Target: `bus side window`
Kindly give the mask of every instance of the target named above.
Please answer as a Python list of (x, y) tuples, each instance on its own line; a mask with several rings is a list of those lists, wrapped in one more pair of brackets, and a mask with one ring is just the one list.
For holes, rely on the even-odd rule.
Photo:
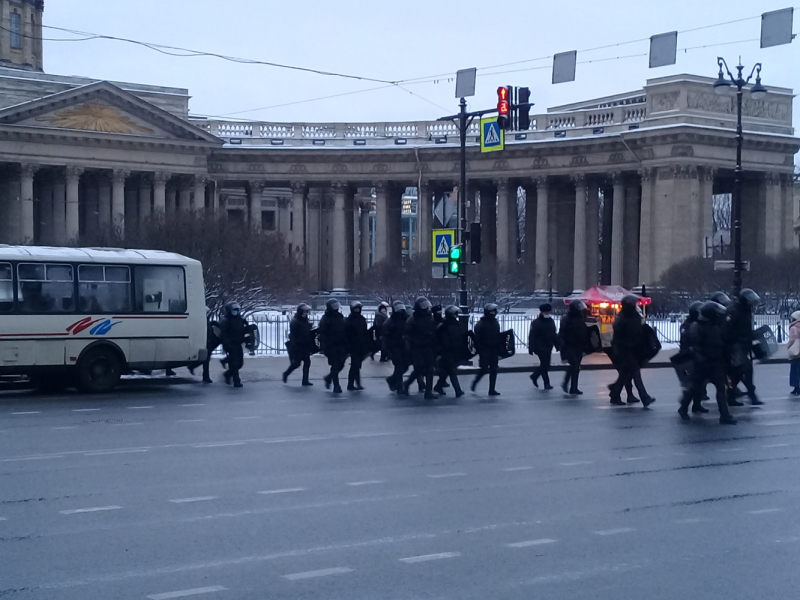
[(79, 285), (79, 308), (81, 312), (90, 313), (125, 313), (130, 312), (130, 267), (123, 266), (79, 265), (78, 269)]
[(185, 313), (187, 308), (185, 282), (185, 275), (182, 267), (160, 266), (136, 266), (135, 271), (135, 287), (136, 291), (135, 306), (138, 312), (149, 312), (179, 314)]
[(73, 312), (74, 308), (73, 269), (71, 265), (32, 263), (19, 263), (18, 268), (18, 277), (19, 283), (18, 298), (20, 309), (23, 313), (40, 314)]
[(12, 268), (9, 263), (0, 263), (0, 313), (5, 313), (13, 311), (13, 293)]

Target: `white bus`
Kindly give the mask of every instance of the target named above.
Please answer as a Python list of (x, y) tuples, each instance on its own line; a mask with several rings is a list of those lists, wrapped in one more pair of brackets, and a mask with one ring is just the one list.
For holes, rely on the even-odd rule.
[(202, 268), (198, 261), (175, 254), (158, 251), (103, 248), (61, 248), (0, 245), (0, 375), (26, 375), (39, 386), (53, 388), (72, 386), (89, 393), (108, 392), (118, 384), (121, 375), (136, 370), (149, 370), (190, 365), (206, 359), (206, 309)]

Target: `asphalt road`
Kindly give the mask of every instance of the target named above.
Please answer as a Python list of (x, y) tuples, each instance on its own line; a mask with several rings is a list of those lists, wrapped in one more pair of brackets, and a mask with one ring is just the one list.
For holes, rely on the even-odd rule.
[(42, 395), (20, 392), (0, 392), (0, 598), (79, 600), (196, 598), (200, 600), (312, 598), (362, 600), (457, 599), (577, 599), (796, 598), (800, 577), (800, 519), (797, 508), (800, 489), (800, 403), (788, 395), (788, 366), (758, 366), (756, 376), (765, 407), (733, 409), (740, 422), (736, 427), (719, 426), (715, 410), (685, 426), (677, 417), (677, 381), (669, 370), (647, 371), (645, 381), (658, 400), (649, 411), (640, 407), (611, 408), (604, 390), (613, 372), (584, 373), (580, 400), (534, 390), (525, 374), (501, 375), (497, 402), (469, 394), (458, 402), (442, 399), (430, 407), (419, 398), (397, 400), (378, 379), (367, 380), (368, 391), (334, 398), (319, 385), (309, 390), (272, 382), (254, 383), (238, 391), (220, 384), (128, 385), (113, 396)]

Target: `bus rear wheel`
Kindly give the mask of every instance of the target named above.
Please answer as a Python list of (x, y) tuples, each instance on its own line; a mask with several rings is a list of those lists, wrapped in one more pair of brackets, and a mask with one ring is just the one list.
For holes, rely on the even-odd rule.
[(122, 364), (116, 353), (111, 348), (97, 348), (89, 351), (81, 358), (77, 366), (77, 386), (80, 391), (87, 393), (106, 393), (114, 389), (120, 380), (122, 369)]

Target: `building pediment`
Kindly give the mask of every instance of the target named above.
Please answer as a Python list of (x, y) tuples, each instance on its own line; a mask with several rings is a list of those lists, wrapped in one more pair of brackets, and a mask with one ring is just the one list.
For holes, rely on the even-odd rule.
[(192, 142), (209, 142), (221, 145), (222, 141), (202, 129), (159, 108), (108, 82), (98, 82), (0, 110), (0, 124), (30, 128), (57, 129), (90, 132), (97, 135), (122, 135), (156, 139), (181, 140)]

